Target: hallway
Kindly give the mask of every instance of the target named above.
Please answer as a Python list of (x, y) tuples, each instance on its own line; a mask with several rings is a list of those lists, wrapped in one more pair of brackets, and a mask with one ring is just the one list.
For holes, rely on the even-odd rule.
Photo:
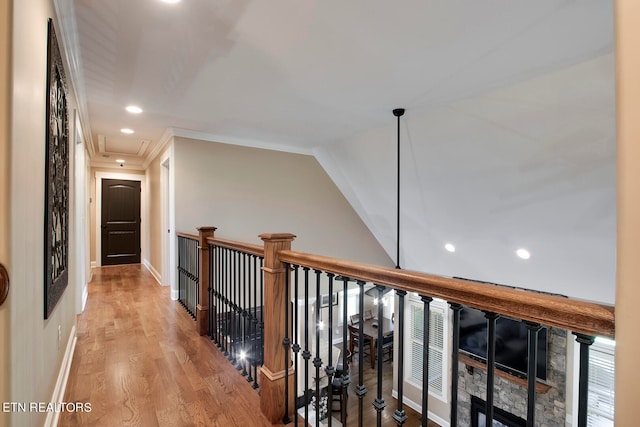
[(139, 264), (97, 268), (88, 287), (89, 295), (85, 310), (78, 318), (77, 342), (65, 395), (65, 402), (91, 403), (91, 412), (61, 413), (58, 426), (68, 426), (266, 426), (270, 425), (260, 412), (258, 393), (230, 365), (209, 339), (198, 335), (193, 321), (178, 302), (170, 300), (170, 289), (159, 285), (148, 271)]

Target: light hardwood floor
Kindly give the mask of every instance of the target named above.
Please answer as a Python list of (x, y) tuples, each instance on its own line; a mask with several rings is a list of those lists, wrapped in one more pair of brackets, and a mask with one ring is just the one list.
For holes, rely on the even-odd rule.
[(194, 321), (177, 301), (171, 301), (168, 288), (160, 287), (148, 271), (139, 265), (101, 267), (94, 270), (94, 278), (89, 285), (89, 296), (85, 312), (78, 317), (78, 339), (65, 396), (65, 402), (91, 402), (91, 413), (62, 413), (58, 426), (178, 426), (270, 426), (259, 410), (259, 395), (222, 355), (210, 340), (197, 334)]
[[(91, 412), (62, 413), (58, 426), (174, 426), (178, 427), (197, 426), (271, 426), (261, 414), (258, 393), (230, 364), (210, 339), (197, 335), (195, 322), (178, 302), (170, 300), (169, 288), (160, 286), (146, 269), (138, 264), (97, 268), (89, 285), (89, 296), (85, 311), (78, 318), (78, 338), (65, 395), (65, 402), (91, 403)], [(376, 425), (376, 413), (371, 404), (376, 392), (377, 372), (366, 363), (363, 379), (368, 392), (365, 398), (363, 426)], [(391, 396), (392, 366), (388, 361), (383, 369), (384, 398), (388, 406), (383, 413), (382, 426), (396, 426), (391, 417), (397, 403)], [(357, 365), (351, 367), (352, 383), (349, 388), (348, 425), (357, 425), (358, 399), (354, 389), (357, 383)], [(406, 426), (420, 426), (420, 414), (405, 406), (408, 417)]]

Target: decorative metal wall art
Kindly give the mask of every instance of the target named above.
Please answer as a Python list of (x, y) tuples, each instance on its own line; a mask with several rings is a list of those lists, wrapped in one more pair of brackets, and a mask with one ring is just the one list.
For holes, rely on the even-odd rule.
[(66, 79), (61, 55), (52, 20), (48, 20), (47, 93), (46, 117), (47, 121), (45, 187), (45, 204), (44, 297), (44, 319), (48, 318), (62, 295), (68, 283), (69, 200), (69, 121)]

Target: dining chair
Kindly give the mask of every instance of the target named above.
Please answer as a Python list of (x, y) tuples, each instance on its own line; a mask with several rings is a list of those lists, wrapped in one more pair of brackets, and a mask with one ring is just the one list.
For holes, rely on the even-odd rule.
[(348, 397), (348, 384), (343, 384), (342, 381), (343, 376), (348, 375), (349, 371), (349, 366), (348, 361), (352, 354), (347, 350), (347, 364), (343, 365), (342, 353), (339, 357), (334, 377), (331, 384), (332, 390), (332, 410), (339, 411), (340, 413), (340, 421), (344, 427), (346, 424)]
[(350, 316), (350, 323), (351, 325), (355, 325), (359, 323), (360, 319), (360, 314), (355, 314)]
[[(356, 326), (348, 325), (349, 335), (349, 360), (352, 360), (353, 355), (356, 348), (357, 348), (357, 351), (362, 351), (364, 356), (370, 356), (371, 346), (371, 340), (365, 337), (362, 345), (360, 345), (359, 334), (359, 330)], [(366, 347), (368, 347), (368, 351), (366, 351)]]
[(383, 340), (383, 345), (382, 343), (383, 355), (386, 350), (387, 354), (387, 359), (383, 361), (392, 361), (393, 359), (393, 351), (394, 337), (392, 333), (382, 338), (384, 339)]
[(372, 310), (369, 309), (364, 311), (364, 320), (373, 319), (373, 317)]

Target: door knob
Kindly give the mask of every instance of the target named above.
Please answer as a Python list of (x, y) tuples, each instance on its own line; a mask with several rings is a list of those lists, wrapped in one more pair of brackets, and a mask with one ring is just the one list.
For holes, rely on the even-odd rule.
[(4, 265), (0, 263), (0, 307), (8, 296), (10, 284), (9, 275)]

